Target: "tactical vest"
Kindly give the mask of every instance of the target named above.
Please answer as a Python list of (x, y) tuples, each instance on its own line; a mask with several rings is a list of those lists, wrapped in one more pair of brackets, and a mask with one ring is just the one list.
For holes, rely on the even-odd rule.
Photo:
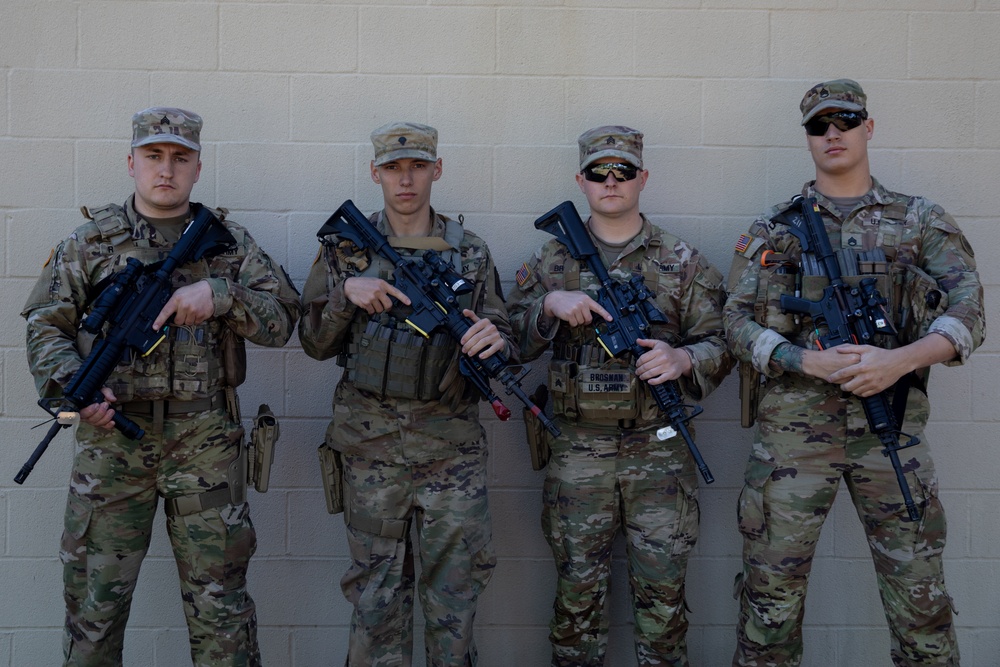
[[(635, 360), (628, 354), (623, 358), (610, 357), (597, 339), (595, 329), (590, 326), (571, 327), (561, 326), (553, 345), (553, 355), (549, 365), (549, 388), (553, 398), (554, 414), (568, 421), (607, 425), (619, 425), (630, 422), (647, 422), (655, 419), (658, 409), (645, 384), (637, 379), (634, 369)], [(585, 285), (580, 275), (584, 269), (579, 261), (567, 255), (563, 270), (563, 290), (579, 291)], [(646, 286), (655, 294), (661, 294), (664, 290), (660, 289), (663, 275), (652, 261), (643, 261), (642, 273)], [(662, 243), (657, 235), (650, 239), (647, 255), (656, 255)], [(597, 278), (586, 268), (593, 285)], [(673, 345), (679, 341), (668, 341)]]
[[(898, 337), (889, 337), (884, 343), (886, 347), (896, 347), (913, 342), (924, 336), (932, 322), (948, 308), (948, 296), (930, 276), (912, 262), (915, 258), (899, 256), (909, 209), (907, 204), (895, 202), (885, 206), (871, 207), (861, 215), (878, 219), (865, 225), (861, 232), (842, 233), (840, 247), (837, 251), (845, 283), (853, 287), (866, 277), (874, 277), (879, 291), (887, 300), (886, 310), (899, 331)], [(796, 337), (796, 343), (809, 348), (815, 348), (817, 333), (806, 315), (799, 319), (780, 308), (780, 295), (799, 292), (804, 299), (815, 301), (821, 297), (823, 289), (829, 285), (829, 278), (812, 274), (799, 258), (799, 266), (795, 268), (779, 263), (761, 269), (754, 315), (758, 323), (784, 335)], [(881, 261), (870, 252), (877, 249), (884, 251), (885, 261)], [(782, 225), (781, 214), (772, 219)]]
[[(350, 324), (345, 352), (338, 356), (337, 363), (345, 369), (345, 378), (358, 388), (383, 398), (428, 400), (438, 400), (444, 394), (439, 387), (444, 374), (459, 348), (450, 335), (444, 332), (432, 333), (427, 339), (404, 322), (410, 309), (398, 303), (390, 312), (371, 316), (359, 308)], [(457, 221), (440, 215), (445, 222), (445, 237), (401, 237), (389, 238), (394, 248), (405, 250), (437, 249), (444, 260), (452, 263), (458, 273), (464, 276), (460, 249), (464, 234), (461, 215)], [(377, 254), (363, 252), (341, 265), (352, 268), (348, 277), (375, 277), (391, 282), (394, 264)], [(479, 284), (477, 290), (457, 298), (461, 308), (474, 309)], [(374, 214), (371, 221), (377, 225), (379, 214)]]
[[(215, 397), (225, 386), (237, 386), (245, 376), (245, 352), (243, 341), (217, 319), (213, 318), (196, 326), (169, 326), (168, 337), (145, 357), (134, 355), (130, 349), (109, 378), (108, 385), (120, 402), (169, 399), (183, 401)], [(171, 246), (154, 247), (147, 238), (136, 238), (136, 229), (120, 205), (110, 204), (84, 213), (96, 226), (97, 234), (84, 240), (91, 245), (91, 254), (100, 257), (101, 279), (117, 271), (132, 257), (148, 264), (161, 260), (169, 253)], [(237, 239), (236, 247), (221, 255), (187, 264), (177, 269), (174, 275), (174, 286), (191, 284), (208, 277), (225, 277), (235, 280), (243, 258), (239, 253), (244, 244), (240, 229), (229, 228)], [(220, 219), (224, 219), (226, 210), (217, 210)]]

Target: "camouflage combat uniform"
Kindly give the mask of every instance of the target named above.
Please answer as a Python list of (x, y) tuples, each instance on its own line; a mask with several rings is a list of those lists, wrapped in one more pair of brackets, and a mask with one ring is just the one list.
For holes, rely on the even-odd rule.
[[(609, 624), (603, 610), (610, 572), (612, 544), (616, 533), (624, 526), (638, 660), (641, 665), (686, 665), (684, 582), (688, 557), (697, 539), (699, 518), (697, 470), (684, 441), (679, 437), (660, 442), (654, 433), (666, 424), (645, 384), (634, 377), (634, 360), (606, 359), (591, 326), (570, 327), (559, 320), (550, 328), (541, 312), (545, 295), (556, 290), (582, 290), (595, 297), (599, 285), (592, 272), (575, 260), (562, 243), (551, 239), (521, 268), (510, 302), (511, 319), (524, 359), (537, 357), (552, 344), (549, 383), (561, 436), (553, 441), (544, 488), (542, 525), (559, 573), (550, 638), (553, 665), (603, 665)], [(696, 401), (708, 395), (728, 373), (732, 363), (722, 338), (721, 308), (725, 298), (722, 275), (693, 247), (643, 219), (642, 230), (628, 243), (608, 269), (612, 279), (627, 280), (639, 272), (669, 321), (666, 325), (655, 325), (650, 336), (686, 350), (692, 356), (692, 378), (678, 378), (683, 392)], [(586, 368), (597, 371), (592, 381), (621, 380), (621, 386), (595, 393), (590, 399), (566, 386)]]
[[(496, 563), (486, 491), (487, 442), (478, 417), (478, 394), (471, 386), (457, 392), (454, 404), (441, 397), (427, 399), (390, 397), (359, 388), (349, 377), (366, 329), (377, 322), (395, 331), (394, 345), (406, 339), (423, 339), (404, 323), (409, 308), (398, 305), (385, 315), (372, 317), (346, 299), (343, 281), (370, 268), (371, 256), (332, 236), (332, 244), (323, 247), (308, 277), (302, 297), (307, 310), (300, 324), (300, 338), (307, 355), (320, 360), (339, 355), (339, 362), (348, 367), (333, 393), (333, 418), (326, 433), (326, 445), (341, 453), (344, 469), (345, 519), (352, 564), (340, 583), (344, 593), (354, 606), (348, 659), (351, 666), (383, 666), (409, 664), (412, 654), (414, 570), (411, 528), (419, 539), (421, 574), (416, 586), (425, 619), (425, 646), (427, 665), (474, 665), (477, 659), (472, 633), (477, 600), (490, 579)], [(495, 266), (485, 243), (471, 232), (463, 231), (459, 243), (450, 245), (461, 262), (461, 275), (477, 288), (468, 305), (479, 317), (490, 319), (508, 341), (510, 328)], [(432, 211), (432, 237), (444, 238), (456, 223)], [(418, 370), (396, 367), (389, 360), (387, 370), (389, 383)], [(378, 276), (392, 283), (392, 265), (376, 256)], [(433, 394), (442, 376), (440, 370), (426, 374), (425, 386)], [(383, 211), (370, 218), (381, 233), (388, 234)], [(454, 372), (458, 346), (447, 341), (447, 358)], [(397, 246), (396, 250), (405, 258), (420, 251)], [(454, 378), (449, 393), (460, 390), (465, 380)], [(515, 352), (508, 343), (507, 356)]]
[[(785, 225), (771, 219), (791, 205), (785, 202), (759, 217), (737, 245), (725, 311), (726, 337), (735, 356), (767, 377), (757, 414), (758, 427), (739, 504), (740, 529), (744, 537), (743, 574), (737, 579), (741, 611), (735, 665), (798, 665), (802, 656), (801, 624), (807, 582), (819, 534), (843, 478), (865, 528), (892, 637), (892, 660), (895, 665), (959, 665), (950, 598), (944, 587), (942, 563), (946, 527), (934, 469), (923, 430), (930, 412), (925, 386), (930, 369), (921, 369), (909, 393), (902, 431), (918, 436), (922, 444), (899, 452), (907, 480), (923, 517), (916, 524), (908, 520), (894, 472), (876, 436), (870, 433), (860, 399), (833, 385), (807, 376), (776, 372), (767, 365), (774, 348), (785, 342), (815, 350), (817, 335), (807, 316), (797, 322), (778, 308), (780, 294), (794, 291), (795, 276), (761, 267), (761, 255), (769, 250), (798, 261), (802, 247)], [(890, 298), (889, 310), (901, 331), (898, 344), (911, 343), (929, 332), (940, 333), (954, 345), (958, 357), (948, 365), (963, 364), (984, 337), (983, 296), (971, 247), (951, 217), (930, 201), (888, 191), (873, 179), (873, 187), (843, 219), (835, 204), (807, 184), (802, 195), (817, 198), (832, 247), (867, 251), (882, 247), (891, 263), (880, 291)], [(806, 277), (802, 297), (814, 301), (827, 279)]]
[[(97, 429), (82, 422), (77, 432), (78, 448), (72, 472), (60, 556), (64, 566), (65, 599), (67, 607), (64, 649), (67, 665), (121, 665), (125, 627), (140, 566), (148, 548), (158, 497), (164, 497), (168, 508), (167, 529), (177, 563), (194, 665), (259, 665), (254, 605), (246, 590), (246, 569), (257, 542), (246, 503), (229, 502), (228, 468), (240, 449), (244, 431), (227, 410), (220, 337), (231, 333), (261, 345), (281, 346), (289, 339), (299, 314), (298, 294), (279, 265), (273, 263), (240, 225), (224, 220), (238, 245), (213, 258), (183, 265), (172, 275), (175, 288), (206, 278), (212, 286), (215, 316), (199, 326), (170, 326), (170, 336), (146, 357), (125, 358), (106, 383), (120, 401), (112, 405), (147, 431), (142, 441), (129, 441), (116, 430)], [(80, 364), (88, 343), (77, 328), (98, 282), (122, 268), (130, 256), (147, 263), (164, 258), (175, 242), (136, 213), (132, 196), (123, 207), (105, 206), (56, 248), (21, 313), (27, 320), (27, 350), (30, 367), (42, 397), (58, 397)], [(201, 512), (176, 506), (208, 492), (199, 498)]]

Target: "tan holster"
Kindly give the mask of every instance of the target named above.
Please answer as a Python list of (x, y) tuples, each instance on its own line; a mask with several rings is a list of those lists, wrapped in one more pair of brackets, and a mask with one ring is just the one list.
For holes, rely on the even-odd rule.
[(275, 446), (280, 434), (279, 424), (273, 413), (267, 404), (260, 404), (250, 436), (248, 446), (248, 461), (247, 480), (257, 491), (262, 493), (268, 491), (270, 472), (273, 463)]
[(343, 470), (340, 453), (324, 442), (318, 449), (324, 492), (328, 513), (335, 514), (343, 512), (345, 508), (344, 501)]

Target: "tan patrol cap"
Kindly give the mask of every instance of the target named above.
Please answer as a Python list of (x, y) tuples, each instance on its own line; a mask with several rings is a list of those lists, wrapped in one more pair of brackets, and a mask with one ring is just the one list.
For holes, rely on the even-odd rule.
[(200, 152), (200, 133), (203, 123), (202, 119), (198, 114), (178, 108), (164, 107), (153, 107), (138, 112), (132, 117), (133, 137), (131, 145), (133, 148), (156, 143), (175, 143)]
[(589, 130), (580, 135), (578, 139), (581, 170), (598, 160), (611, 157), (619, 158), (640, 169), (643, 168), (642, 156), (643, 134), (636, 130), (623, 126), (601, 126)]
[(376, 129), (371, 133), (371, 138), (374, 148), (374, 163), (376, 167), (397, 159), (410, 158), (433, 162), (437, 159), (436, 150), (438, 134), (435, 128), (417, 123), (403, 122), (392, 122)]

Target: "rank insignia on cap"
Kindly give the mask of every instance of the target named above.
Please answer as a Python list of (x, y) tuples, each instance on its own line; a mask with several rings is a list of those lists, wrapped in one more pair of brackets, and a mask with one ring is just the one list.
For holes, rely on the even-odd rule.
[(515, 279), (519, 286), (523, 286), (527, 281), (531, 274), (531, 271), (527, 263), (523, 263), (521, 267), (517, 271), (515, 275)]
[(752, 237), (746, 234), (741, 234), (735, 246), (735, 251), (738, 253), (742, 253), (746, 251), (753, 239)]

